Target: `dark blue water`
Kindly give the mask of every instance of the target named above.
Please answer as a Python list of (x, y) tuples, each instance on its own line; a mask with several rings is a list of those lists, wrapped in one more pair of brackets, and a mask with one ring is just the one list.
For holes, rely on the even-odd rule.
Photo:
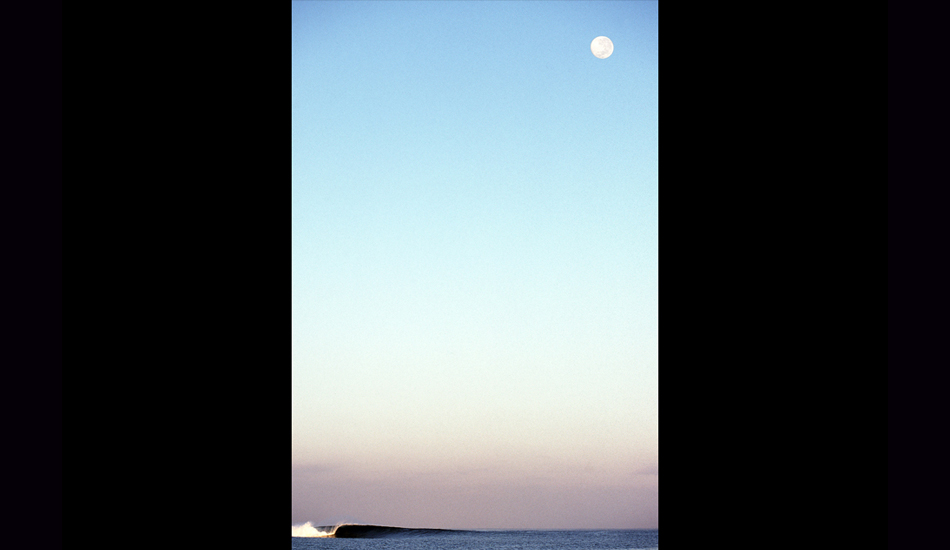
[(581, 549), (617, 550), (640, 549), (658, 549), (658, 530), (582, 530), (576, 531), (554, 530), (522, 530), (518, 531), (473, 531), (415, 534), (377, 538), (292, 538), (292, 550), (315, 549), (359, 550), (368, 549), (418, 549), (423, 550), (450, 549), (485, 549), (489, 550), (516, 549), (528, 550)]

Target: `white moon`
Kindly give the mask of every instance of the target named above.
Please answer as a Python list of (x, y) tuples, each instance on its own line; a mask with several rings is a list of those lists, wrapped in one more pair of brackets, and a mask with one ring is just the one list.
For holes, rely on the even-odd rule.
[(612, 41), (607, 36), (599, 36), (593, 40), (590, 47), (593, 54), (600, 59), (604, 59), (610, 56), (614, 49)]

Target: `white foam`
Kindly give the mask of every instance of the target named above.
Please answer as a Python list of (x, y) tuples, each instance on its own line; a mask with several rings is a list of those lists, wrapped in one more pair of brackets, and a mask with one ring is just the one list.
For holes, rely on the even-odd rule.
[(328, 537), (332, 536), (332, 532), (322, 531), (316, 528), (308, 521), (304, 525), (292, 526), (292, 537), (305, 537), (309, 538)]

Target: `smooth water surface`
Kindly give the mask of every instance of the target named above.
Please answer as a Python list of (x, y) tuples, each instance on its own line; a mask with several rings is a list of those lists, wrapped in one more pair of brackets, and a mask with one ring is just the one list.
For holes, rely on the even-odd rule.
[(522, 531), (462, 531), (433, 534), (394, 536), (379, 538), (339, 539), (335, 538), (292, 538), (292, 550), (315, 549), (361, 550), (366, 549), (420, 549), (425, 550), (448, 549), (484, 549), (491, 550), (514, 549), (528, 550), (581, 549), (619, 550), (640, 549), (658, 549), (658, 530), (584, 530), (576, 531), (554, 530)]

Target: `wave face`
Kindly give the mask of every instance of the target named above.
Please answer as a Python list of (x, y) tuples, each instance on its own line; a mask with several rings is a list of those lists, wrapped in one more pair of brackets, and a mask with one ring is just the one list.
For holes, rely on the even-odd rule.
[(335, 538), (380, 538), (433, 535), (441, 535), (453, 533), (462, 533), (463, 531), (439, 529), (430, 529), (408, 528), (373, 525), (349, 524), (344, 524), (337, 527), (332, 536)]
[(312, 526), (310, 522), (300, 526), (292, 526), (292, 537), (348, 538), (375, 538), (410, 537), (432, 535), (442, 535), (454, 533), (464, 533), (467, 531), (439, 529), (410, 528), (374, 525), (352, 524), (342, 524), (334, 526)]

